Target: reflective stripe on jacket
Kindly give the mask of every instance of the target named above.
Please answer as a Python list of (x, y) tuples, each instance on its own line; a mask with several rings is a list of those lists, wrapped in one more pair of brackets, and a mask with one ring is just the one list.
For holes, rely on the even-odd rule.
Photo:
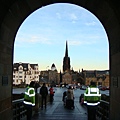
[(24, 97), (24, 102), (23, 100), (24, 104), (35, 106), (35, 92), (34, 88), (28, 86), (26, 89)]
[(99, 89), (95, 87), (91, 87), (87, 88), (85, 93), (84, 94), (84, 103), (86, 103), (88, 105), (93, 105), (94, 106), (99, 104), (100, 103), (101, 95)]

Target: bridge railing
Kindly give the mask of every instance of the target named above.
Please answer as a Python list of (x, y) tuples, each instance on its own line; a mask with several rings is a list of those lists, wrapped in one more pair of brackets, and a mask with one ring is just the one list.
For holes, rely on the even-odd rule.
[(20, 99), (12, 101), (12, 105), (13, 109), (12, 108), (13, 112), (13, 120), (23, 120), (26, 116), (26, 112), (23, 102), (24, 99)]
[[(24, 120), (26, 117), (26, 110), (24, 106), (23, 101), (24, 99), (23, 98), (21, 99), (13, 100), (12, 103), (13, 116), (13, 120)], [(36, 96), (35, 101), (35, 106), (33, 108), (33, 116), (34, 114), (34, 113), (39, 112), (39, 108), (41, 107), (41, 96), (38, 94), (36, 94), (35, 98)], [(51, 101), (50, 100), (49, 101), (50, 97), (48, 94), (47, 98), (47, 102)]]
[(98, 107), (96, 115), (99, 120), (109, 120), (109, 111), (110, 107), (109, 106), (109, 102), (102, 100), (101, 99), (100, 104)]
[[(22, 120), (26, 118), (26, 112), (23, 102), (24, 99), (20, 99), (12, 101), (13, 111), (13, 120)], [(109, 110), (110, 106), (109, 108), (109, 102), (102, 100), (101, 99), (100, 105), (98, 107), (96, 115), (99, 120), (109, 120)], [(34, 107), (34, 111), (39, 111), (40, 105), (41, 107), (40, 102), (41, 104), (40, 100), (41, 100), (39, 95), (37, 95), (36, 98), (37, 98), (36, 101), (36, 106)], [(48, 100), (49, 102), (49, 99)]]

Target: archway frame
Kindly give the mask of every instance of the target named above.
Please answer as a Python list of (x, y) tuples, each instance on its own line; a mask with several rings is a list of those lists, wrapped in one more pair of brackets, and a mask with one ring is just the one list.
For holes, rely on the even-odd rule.
[[(120, 49), (120, 25), (119, 21), (120, 21), (119, 13), (120, 13), (118, 9), (117, 8), (117, 4), (116, 4), (111, 0), (107, 1), (103, 0), (10, 0), (5, 0), (7, 1), (2, 1), (0, 5), (1, 6), (0, 8), (2, 12), (0, 14), (1, 15), (0, 22), (0, 76), (1, 80), (0, 87), (0, 92), (1, 94), (0, 101), (2, 105), (0, 109), (0, 118), (6, 119), (6, 120), (11, 117), (12, 113), (11, 109), (12, 107), (11, 103), (12, 97), (12, 70), (14, 51), (14, 42), (16, 34), (19, 28), (22, 23), (26, 18), (27, 17), (36, 10), (42, 7), (50, 4), (59, 3), (69, 3), (77, 5), (82, 7), (86, 9), (95, 15), (100, 21), (104, 27), (106, 31), (108, 37), (109, 43), (109, 51), (110, 81), (110, 118), (111, 120), (116, 119), (114, 120), (120, 119), (119, 110), (120, 112), (120, 102), (119, 104), (120, 94), (120, 79)], [(5, 115), (7, 114), (8, 116)]]

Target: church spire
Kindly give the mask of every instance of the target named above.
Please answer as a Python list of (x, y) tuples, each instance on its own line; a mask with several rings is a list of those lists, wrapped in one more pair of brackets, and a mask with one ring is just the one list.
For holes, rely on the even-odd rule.
[(67, 40), (66, 42), (66, 49), (65, 56), (68, 57), (68, 51)]
[(70, 66), (71, 68), (70, 63), (70, 57), (68, 57), (68, 51), (67, 40), (66, 42), (66, 47), (65, 56), (63, 60), (63, 72), (68, 71), (70, 71)]

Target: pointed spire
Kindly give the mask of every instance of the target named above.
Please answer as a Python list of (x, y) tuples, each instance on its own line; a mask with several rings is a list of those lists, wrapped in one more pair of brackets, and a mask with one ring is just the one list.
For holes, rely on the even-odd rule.
[(62, 78), (61, 69), (60, 72), (60, 83), (62, 83)]
[(67, 40), (66, 42), (66, 49), (65, 56), (68, 57), (68, 51)]

